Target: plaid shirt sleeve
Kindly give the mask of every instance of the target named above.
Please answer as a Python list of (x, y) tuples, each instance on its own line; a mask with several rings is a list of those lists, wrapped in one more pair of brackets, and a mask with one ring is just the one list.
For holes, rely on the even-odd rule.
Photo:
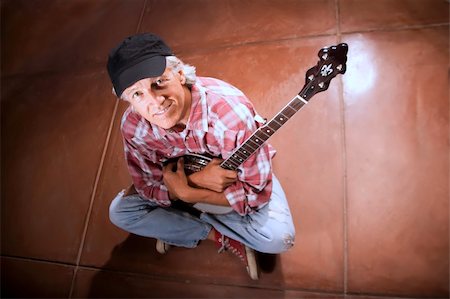
[(140, 139), (135, 137), (137, 133), (136, 132), (140, 130), (139, 125), (139, 121), (133, 118), (127, 110), (123, 117), (121, 126), (124, 143), (124, 147), (125, 157), (130, 175), (136, 190), (141, 196), (161, 206), (166, 207), (171, 205), (167, 188), (162, 182), (162, 171), (161, 164), (156, 162), (156, 156), (147, 150), (143, 146), (139, 144)]
[[(266, 143), (238, 168), (238, 181), (224, 190), (225, 195), (233, 209), (241, 215), (252, 213), (266, 204), (270, 199), (272, 188), (272, 170), (271, 159), (275, 152), (270, 145)], [(229, 97), (223, 97), (210, 102), (214, 102), (209, 112), (209, 115), (214, 124), (214, 135), (220, 146), (221, 150), (221, 154), (224, 159), (228, 158), (234, 150), (247, 140), (257, 128), (258, 126), (254, 119), (256, 114), (253, 107), (247, 98), (242, 93)]]

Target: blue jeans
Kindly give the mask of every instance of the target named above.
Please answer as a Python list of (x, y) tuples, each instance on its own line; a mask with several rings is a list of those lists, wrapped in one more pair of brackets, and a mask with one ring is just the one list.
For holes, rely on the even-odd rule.
[(135, 194), (124, 196), (125, 190), (120, 192), (111, 203), (109, 212), (111, 222), (126, 231), (139, 235), (159, 239), (169, 244), (182, 247), (192, 248), (196, 247), (199, 241), (206, 239), (210, 231), (213, 227), (222, 234), (240, 242), (257, 251), (267, 253), (282, 253), (294, 245), (295, 230), (288, 204), (283, 190), (277, 178), (273, 175), (273, 187), (271, 199), (267, 205), (252, 214), (242, 216), (234, 211), (226, 214), (217, 214), (201, 213), (200, 218), (195, 217), (188, 213), (171, 207), (163, 208)]

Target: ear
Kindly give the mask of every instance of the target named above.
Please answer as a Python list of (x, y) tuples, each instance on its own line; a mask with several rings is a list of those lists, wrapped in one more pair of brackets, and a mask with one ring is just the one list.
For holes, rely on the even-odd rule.
[(178, 73), (180, 77), (180, 83), (183, 85), (187, 84), (186, 83), (186, 78), (184, 73), (183, 70), (179, 70)]

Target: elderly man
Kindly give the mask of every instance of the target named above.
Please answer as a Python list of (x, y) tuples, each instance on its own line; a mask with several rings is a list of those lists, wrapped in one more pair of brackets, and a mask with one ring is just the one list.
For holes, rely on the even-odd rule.
[[(249, 157), (235, 169), (228, 169), (220, 163), (229, 156), (261, 125), (252, 104), (242, 92), (228, 83), (213, 78), (197, 77), (193, 66), (185, 64), (173, 54), (171, 50), (161, 38), (151, 33), (145, 33), (128, 37), (110, 52), (107, 67), (115, 95), (130, 104), (122, 118), (121, 129), (123, 137), (125, 156), (133, 184), (127, 191), (123, 190), (113, 200), (110, 207), (110, 220), (119, 227), (134, 234), (157, 239), (157, 251), (165, 254), (171, 245), (192, 248), (196, 247), (200, 241), (208, 239), (217, 242), (220, 252), (228, 250), (237, 255), (244, 263), (251, 278), (258, 279), (258, 273), (254, 250), (266, 253), (282, 253), (293, 246), (295, 231), (291, 215), (283, 189), (272, 171), (271, 160), (275, 152), (269, 144), (263, 144)], [(186, 172), (183, 157), (188, 154), (208, 154), (214, 157), (207, 165), (194, 172)], [(198, 214), (185, 211), (199, 210)]]

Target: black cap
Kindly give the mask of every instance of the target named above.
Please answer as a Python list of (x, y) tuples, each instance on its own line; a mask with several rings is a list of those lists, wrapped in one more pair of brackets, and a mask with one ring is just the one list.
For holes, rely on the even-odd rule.
[(172, 51), (159, 36), (151, 33), (144, 33), (128, 37), (121, 42), (118, 46), (111, 50), (108, 59), (107, 66), (108, 72), (116, 94), (119, 98), (124, 90), (141, 79), (160, 76), (164, 71), (166, 67), (166, 61), (165, 56), (169, 56), (173, 55)]

